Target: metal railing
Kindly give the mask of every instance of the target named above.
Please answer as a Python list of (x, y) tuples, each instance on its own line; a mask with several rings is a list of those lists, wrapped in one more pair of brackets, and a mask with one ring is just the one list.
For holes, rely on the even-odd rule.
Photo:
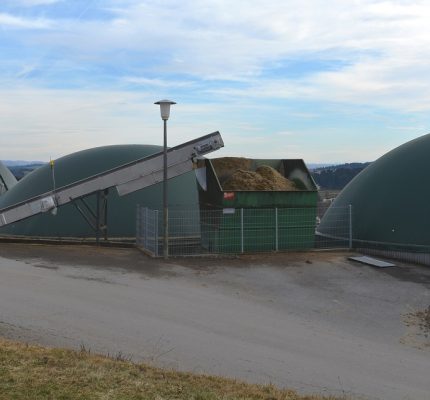
[[(317, 207), (305, 208), (269, 208), (251, 209), (245, 208), (233, 209), (199, 210), (169, 209), (169, 222), (168, 253), (173, 256), (184, 256), (214, 254), (235, 254), (320, 249), (343, 249), (352, 247), (352, 230), (351, 207), (340, 207), (334, 211), (336, 216), (333, 224), (323, 235), (318, 232), (319, 217)], [(159, 256), (163, 254), (162, 212), (139, 206), (137, 214), (137, 245), (153, 256)]]

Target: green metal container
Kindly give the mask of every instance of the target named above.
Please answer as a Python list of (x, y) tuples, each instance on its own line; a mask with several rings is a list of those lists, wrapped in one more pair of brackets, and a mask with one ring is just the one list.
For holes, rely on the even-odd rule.
[(287, 191), (224, 190), (216, 170), (212, 161), (208, 159), (203, 161), (206, 172), (199, 180), (199, 197), (201, 220), (202, 243), (210, 252), (229, 253), (308, 249), (314, 247), (314, 235), (316, 222), (318, 193), (317, 188), (305, 164), (302, 159), (286, 160), (270, 160), (256, 159), (252, 160), (252, 171), (263, 164), (273, 167), (285, 177), (295, 182), (303, 190)]

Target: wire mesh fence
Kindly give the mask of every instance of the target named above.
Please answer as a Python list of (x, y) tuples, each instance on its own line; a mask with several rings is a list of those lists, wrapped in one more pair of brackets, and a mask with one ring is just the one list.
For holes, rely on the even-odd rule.
[(353, 240), (354, 249), (361, 253), (407, 262), (415, 263), (430, 266), (430, 245), (426, 244), (399, 243), (361, 240), (357, 238)]
[(319, 222), (321, 218), (317, 217), (318, 224), (317, 224), (315, 232), (316, 238), (316, 248), (353, 248), (353, 231), (352, 210), (352, 206), (348, 206), (344, 207), (330, 207), (331, 213), (330, 224), (324, 224), (324, 228), (320, 230)]
[(136, 231), (136, 244), (147, 251), (147, 252), (156, 257), (160, 254), (159, 251), (159, 231), (158, 227), (159, 219), (159, 214), (158, 210), (153, 210), (144, 207), (138, 206), (137, 208)]
[[(201, 209), (194, 210), (174, 209), (169, 210), (168, 233), (168, 255), (180, 256), (212, 254), (235, 254), (317, 249), (346, 248), (352, 246), (351, 207), (340, 207), (336, 212), (335, 222), (324, 234), (318, 231), (319, 218), (316, 206), (306, 208), (270, 208), (252, 209), (244, 208), (236, 209), (230, 208), (205, 210)], [(163, 255), (163, 237), (162, 212), (139, 206), (137, 216), (137, 244), (153, 256)]]

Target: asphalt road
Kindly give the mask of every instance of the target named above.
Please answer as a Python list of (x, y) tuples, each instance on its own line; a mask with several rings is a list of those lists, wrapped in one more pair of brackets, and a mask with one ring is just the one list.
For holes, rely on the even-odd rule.
[(177, 369), (235, 377), (254, 382), (271, 383), (296, 389), (302, 393), (346, 395), (359, 399), (399, 399), (428, 400), (430, 396), (430, 338), (408, 314), (430, 306), (430, 268), (402, 265), (398, 268), (381, 270), (347, 261), (344, 253), (310, 253), (253, 257), (229, 260), (178, 260), (166, 262), (150, 260), (135, 250), (0, 244), (0, 336), (48, 345), (78, 348), (82, 346), (94, 352), (127, 357)]

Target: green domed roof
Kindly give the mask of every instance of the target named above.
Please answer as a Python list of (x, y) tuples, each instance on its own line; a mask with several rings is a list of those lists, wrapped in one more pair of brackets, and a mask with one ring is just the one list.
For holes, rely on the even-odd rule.
[(371, 164), (358, 175), (345, 187), (325, 214), (318, 229), (323, 234), (328, 234), (332, 231), (331, 227), (335, 226), (339, 213), (337, 208), (352, 205), (352, 221), (353, 239), (399, 245), (406, 247), (413, 245), (430, 245), (430, 188), (428, 176), (430, 169), (430, 134), (408, 142), (389, 152)]
[[(57, 188), (138, 159), (161, 151), (163, 147), (148, 145), (115, 145), (95, 148), (77, 152), (55, 160), (55, 179)], [(94, 232), (72, 204), (68, 204), (59, 208), (56, 216), (49, 214), (39, 215), (0, 229), (0, 234), (48, 237), (81, 237), (94, 236)], [(141, 204), (156, 209), (162, 209), (162, 184), (157, 184), (120, 198), (114, 188), (109, 190), (108, 201), (108, 237), (130, 237), (135, 235), (136, 217), (136, 205)], [(10, 190), (0, 197), (0, 209), (1, 209), (54, 189), (50, 165), (46, 164), (27, 175), (22, 179)], [(169, 180), (169, 207), (197, 208), (198, 200), (194, 171)]]

